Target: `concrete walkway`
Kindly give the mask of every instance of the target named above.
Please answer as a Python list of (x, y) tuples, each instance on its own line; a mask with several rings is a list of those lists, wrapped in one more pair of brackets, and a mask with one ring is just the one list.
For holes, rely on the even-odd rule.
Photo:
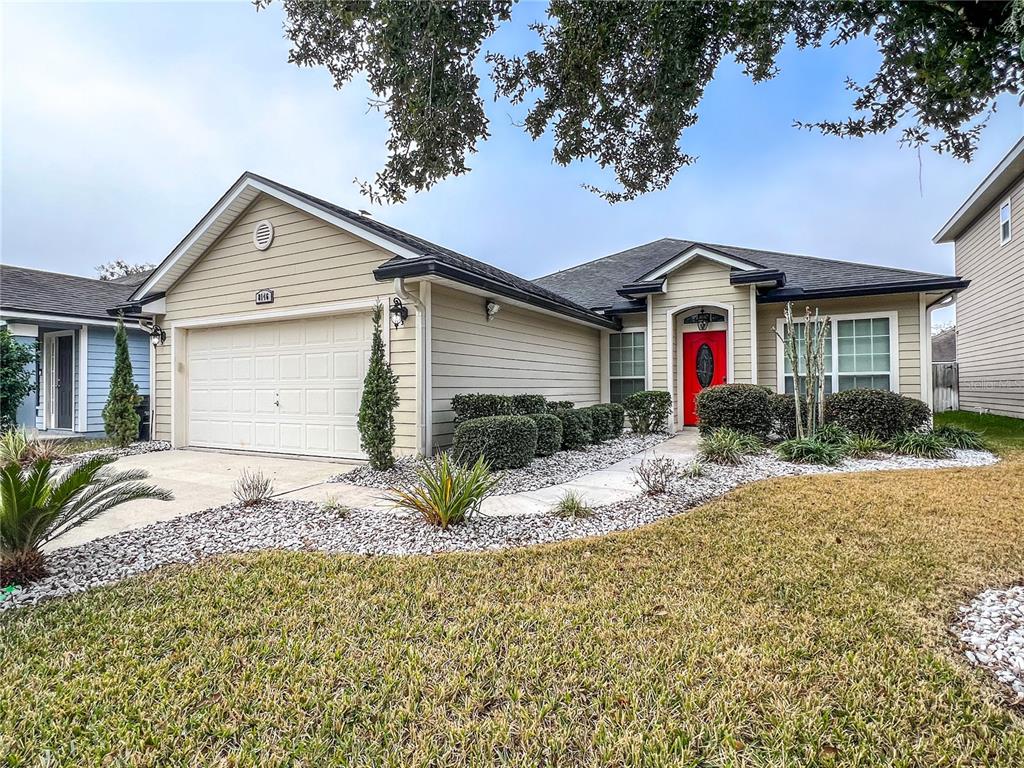
[[(654, 455), (669, 457), (681, 463), (686, 463), (696, 457), (698, 437), (696, 430), (688, 430), (678, 434), (648, 451), (620, 461), (604, 469), (581, 476), (572, 481), (526, 492), (490, 497), (483, 502), (481, 510), (483, 514), (497, 516), (534, 515), (548, 513), (568, 490), (576, 491), (589, 505), (598, 506), (622, 501), (636, 495), (641, 491), (634, 483), (633, 468), (644, 459)], [(390, 509), (392, 505), (383, 499), (384, 490), (343, 483), (324, 483), (283, 494), (283, 498), (308, 500), (321, 502), (331, 498), (348, 507), (361, 508)]]

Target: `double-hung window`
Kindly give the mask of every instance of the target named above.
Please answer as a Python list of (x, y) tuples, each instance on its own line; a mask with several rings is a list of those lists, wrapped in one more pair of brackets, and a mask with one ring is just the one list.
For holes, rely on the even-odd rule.
[(609, 360), (610, 402), (620, 403), (631, 394), (642, 391), (646, 388), (645, 363), (645, 333), (641, 331), (612, 334), (609, 337)]
[(1000, 245), (1005, 244), (1010, 241), (1012, 235), (1011, 212), (1011, 204), (1010, 200), (1006, 200), (1000, 207), (999, 211)]
[[(859, 388), (896, 390), (896, 357), (894, 349), (895, 314), (880, 316), (839, 317), (831, 319), (824, 351), (825, 393)], [(779, 348), (783, 392), (793, 393), (795, 388), (792, 368), (780, 341)], [(794, 328), (798, 349), (802, 351), (805, 329), (804, 323), (800, 320)], [(801, 391), (805, 391), (805, 364), (800, 359), (798, 380)], [(779, 321), (779, 332), (783, 331), (784, 323)]]

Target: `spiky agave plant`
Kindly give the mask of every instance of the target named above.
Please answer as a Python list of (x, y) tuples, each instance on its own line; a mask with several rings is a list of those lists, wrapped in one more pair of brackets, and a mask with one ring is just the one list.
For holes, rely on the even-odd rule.
[(42, 552), (43, 545), (83, 523), (121, 504), (141, 499), (172, 500), (171, 492), (143, 482), (149, 475), (144, 470), (108, 471), (104, 467), (114, 461), (113, 457), (101, 456), (86, 460), (57, 475), (47, 459), (38, 460), (25, 471), (15, 462), (6, 463), (0, 470), (0, 587), (12, 584), (26, 584), (46, 575), (45, 557)]

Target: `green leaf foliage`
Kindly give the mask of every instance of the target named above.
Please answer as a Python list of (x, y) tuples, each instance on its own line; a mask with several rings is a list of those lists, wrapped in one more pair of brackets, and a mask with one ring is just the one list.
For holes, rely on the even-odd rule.
[(536, 424), (538, 432), (536, 456), (549, 456), (562, 449), (562, 439), (563, 431), (562, 422), (555, 414), (541, 413), (535, 413), (528, 416)]
[(638, 434), (646, 434), (665, 431), (668, 425), (668, 419), (672, 409), (672, 400), (669, 392), (658, 390), (648, 390), (632, 394), (623, 401), (623, 405), (633, 431)]
[(592, 422), (591, 437), (591, 443), (597, 444), (610, 439), (614, 436), (614, 422), (612, 414), (606, 405), (598, 404), (587, 408), (591, 415)]
[(450, 401), (454, 416), (454, 422), (456, 426), (466, 420), (491, 416), (507, 415), (524, 416), (547, 412), (548, 405), (543, 395), (523, 393), (524, 394), (504, 395), (485, 393), (461, 393), (453, 396)]
[(844, 446), (822, 441), (814, 437), (805, 437), (801, 438), (795, 438), (781, 442), (776, 448), (777, 455), (784, 460), (795, 463), (833, 466), (839, 463), (847, 453), (847, 448)]
[(587, 409), (558, 409), (553, 413), (561, 420), (563, 429), (562, 450), (578, 450), (588, 447), (592, 442), (593, 416)]
[(360, 435), (360, 444), (374, 470), (390, 469), (394, 463), (393, 449), (395, 440), (394, 410), (400, 402), (397, 388), (398, 378), (393, 372), (385, 352), (382, 335), (383, 306), (379, 302), (372, 310), (373, 330), (370, 359), (364, 380), (357, 425)]
[(463, 465), (471, 465), (482, 457), (492, 469), (503, 469), (524, 467), (536, 456), (538, 440), (538, 425), (528, 416), (493, 416), (469, 420), (462, 423), (455, 430), (452, 450), (455, 460)]
[(827, 395), (824, 403), (825, 423), (834, 423), (860, 436), (873, 436), (886, 440), (901, 432), (918, 430), (927, 424), (930, 417), (930, 409), (921, 401), (884, 390), (852, 389)]
[(704, 433), (721, 428), (729, 428), (743, 433), (752, 434), (762, 439), (766, 439), (772, 427), (771, 392), (766, 387), (748, 384), (724, 384), (703, 389), (696, 397), (696, 407), (700, 425), (700, 431)]
[(30, 366), (36, 358), (38, 345), (34, 342), (27, 345), (15, 339), (6, 326), (0, 326), (0, 432), (6, 432), (17, 427), (17, 410), (22, 401), (35, 389), (34, 378)]
[(610, 403), (604, 405), (608, 410), (611, 417), (611, 438), (617, 438), (623, 434), (625, 422), (625, 408), (619, 403)]
[(132, 365), (128, 348), (126, 331), (122, 319), (118, 318), (115, 334), (115, 352), (114, 367), (110, 382), (108, 398), (102, 413), (106, 435), (116, 447), (125, 447), (137, 439), (139, 435), (140, 416), (136, 410), (141, 401), (133, 376)]
[[(846, 81), (853, 98), (847, 115), (831, 119), (795, 114), (796, 126), (840, 137), (860, 137), (897, 131), (903, 145), (926, 146), (969, 162), (999, 95), (1019, 92), (1022, 76), (1020, 42), (1024, 34), (1024, 2), (755, 2), (736, 0), (700, 3), (550, 0), (546, 19), (531, 25), (535, 35), (526, 51), (484, 54), (484, 43), (511, 19), (512, 0), (483, 0), (463, 3), (319, 2), (283, 0), (291, 63), (326, 68), (338, 89), (364, 78), (372, 94), (370, 107), (382, 111), (390, 127), (386, 162), (373, 183), (362, 182), (363, 190), (375, 201), (403, 202), (408, 190), (425, 190), (447, 177), (468, 172), (466, 160), (490, 134), (478, 74), (489, 63), (495, 97), (510, 102), (524, 131), (535, 140), (548, 135), (554, 162), (562, 166), (585, 160), (612, 171), (618, 188), (587, 187), (613, 203), (666, 187), (680, 168), (696, 161), (682, 143), (684, 131), (696, 124), (703, 95), (723, 60), (735, 60), (754, 83), (778, 76), (780, 54), (789, 45), (801, 50), (870, 40), (878, 51), (876, 68), (861, 81)], [(257, 9), (268, 6), (272, 0), (256, 0)]]
[(447, 453), (441, 453), (431, 461), (426, 461), (417, 472), (418, 482), (410, 487), (391, 489), (386, 497), (397, 507), (416, 512), (428, 524), (444, 529), (464, 522), (477, 512), (482, 501), (491, 493), (499, 478), (491, 473), (486, 461), (481, 455), (471, 466), (463, 467), (451, 459)]

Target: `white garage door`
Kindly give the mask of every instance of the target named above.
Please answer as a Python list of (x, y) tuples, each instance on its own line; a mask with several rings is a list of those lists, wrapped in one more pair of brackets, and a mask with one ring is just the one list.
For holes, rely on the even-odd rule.
[(336, 457), (360, 457), (357, 417), (362, 384), (369, 357), (372, 325), (367, 314), (348, 314), (339, 316), (190, 330), (188, 337), (189, 393), (188, 444), (195, 446)]

